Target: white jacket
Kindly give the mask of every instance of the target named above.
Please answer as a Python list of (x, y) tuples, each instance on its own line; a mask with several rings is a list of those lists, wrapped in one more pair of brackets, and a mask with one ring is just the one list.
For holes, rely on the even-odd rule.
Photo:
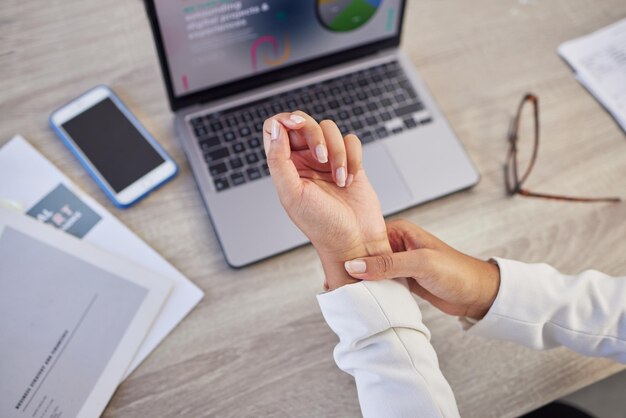
[[(366, 417), (455, 417), (459, 415), (452, 390), (439, 368), (436, 354), (430, 343), (430, 333), (422, 322), (420, 310), (403, 279), (376, 282), (362, 282), (344, 286), (334, 291), (318, 295), (318, 301), (325, 319), (340, 340), (333, 353), (338, 367), (355, 378), (362, 414)], [(612, 278), (599, 272), (591, 270), (575, 276), (565, 276), (546, 264), (526, 264), (512, 260), (496, 259), (500, 269), (501, 281), (497, 297), (488, 313), (481, 321), (469, 326), (469, 333), (487, 337), (511, 341), (536, 349), (546, 349), (562, 345), (583, 355), (607, 357), (626, 364), (626, 277)]]

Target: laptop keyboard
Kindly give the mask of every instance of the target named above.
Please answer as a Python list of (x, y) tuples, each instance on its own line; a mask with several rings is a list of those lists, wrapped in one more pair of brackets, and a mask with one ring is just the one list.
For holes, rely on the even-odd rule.
[(353, 133), (365, 144), (431, 123), (432, 119), (398, 63), (394, 61), (293, 90), (238, 107), (192, 118), (190, 124), (202, 151), (217, 191), (222, 191), (268, 176), (269, 172), (262, 143), (262, 127), (266, 118), (277, 113), (298, 110), (303, 110), (317, 120), (330, 119), (336, 122), (342, 134)]

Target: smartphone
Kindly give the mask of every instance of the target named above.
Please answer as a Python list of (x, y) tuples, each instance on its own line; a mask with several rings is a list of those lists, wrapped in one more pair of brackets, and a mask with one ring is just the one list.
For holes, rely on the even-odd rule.
[(51, 127), (94, 179), (116, 206), (123, 208), (129, 207), (174, 177), (178, 170), (177, 165), (133, 115), (111, 89), (106, 86), (97, 86), (52, 113), (50, 120)]

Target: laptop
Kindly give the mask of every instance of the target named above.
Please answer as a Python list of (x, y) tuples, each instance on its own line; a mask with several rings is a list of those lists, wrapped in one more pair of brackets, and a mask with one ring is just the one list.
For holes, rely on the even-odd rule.
[(406, 0), (177, 0), (145, 0), (171, 108), (175, 113), (175, 126), (228, 264), (233, 267), (241, 267), (307, 243), (307, 239), (293, 224), (281, 206), (270, 178), (262, 143), (262, 124), (267, 117), (280, 112), (303, 110), (318, 120), (329, 119), (335, 120), (343, 134), (355, 133), (363, 143), (363, 163), (369, 178), (379, 196), (385, 216), (472, 186), (479, 181), (478, 173), (426, 87), (407, 57), (399, 49)]

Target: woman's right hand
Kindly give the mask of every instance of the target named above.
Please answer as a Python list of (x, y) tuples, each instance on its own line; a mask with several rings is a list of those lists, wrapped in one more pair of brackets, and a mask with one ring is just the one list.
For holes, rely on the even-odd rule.
[(494, 263), (477, 259), (459, 252), (419, 227), (405, 220), (387, 222), (388, 237), (394, 254), (358, 258), (345, 263), (345, 268), (352, 277), (363, 280), (378, 280), (402, 277), (408, 278), (411, 291), (447, 314), (482, 319), (491, 307), (498, 293), (500, 282), (500, 274), (498, 266)]

